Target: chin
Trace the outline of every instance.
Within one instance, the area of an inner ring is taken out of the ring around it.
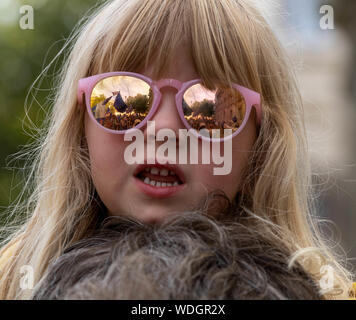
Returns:
[[[167,210],[157,209],[155,209],[153,208],[148,211],[143,211],[139,216],[135,216],[135,219],[147,224],[160,224],[168,217],[174,214],[172,213],[168,213]]]

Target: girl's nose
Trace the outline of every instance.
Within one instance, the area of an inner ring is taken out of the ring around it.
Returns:
[[[179,135],[179,129],[185,128],[185,127],[180,118],[178,112],[176,105],[175,96],[177,92],[177,89],[170,87],[165,87],[160,89],[161,95],[161,99],[157,109],[150,121],[154,121],[155,129],[155,133],[157,136],[157,132],[162,129],[169,129],[173,130],[177,139]],[[145,137],[147,134],[147,126],[146,125],[144,131]]]

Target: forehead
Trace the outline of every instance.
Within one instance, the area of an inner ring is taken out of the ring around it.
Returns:
[[[159,61],[153,61],[149,63],[146,67],[138,71],[142,74],[149,77],[154,80],[157,80],[167,78],[171,78],[176,79],[183,82],[195,79],[200,78],[193,60],[190,49],[187,45],[179,45],[173,55],[170,57],[166,66],[162,68]]]

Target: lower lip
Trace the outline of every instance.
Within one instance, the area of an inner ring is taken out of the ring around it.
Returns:
[[[134,177],[134,179],[138,187],[142,192],[151,197],[156,198],[166,198],[174,195],[184,189],[185,185],[186,184],[181,184],[177,186],[165,187],[158,187],[152,186],[143,182],[143,181],[136,177]]]

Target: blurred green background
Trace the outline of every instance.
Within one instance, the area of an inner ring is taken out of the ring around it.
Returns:
[[[306,103],[306,119],[312,154],[312,163],[316,186],[320,190],[319,205],[319,215],[333,221],[341,232],[342,244],[350,258],[356,257],[356,163],[355,125],[356,75],[356,1],[288,0],[262,1],[257,1],[273,28],[289,51],[297,67],[302,93]],[[15,153],[22,150],[24,145],[32,141],[28,126],[30,122],[25,116],[25,104],[27,104],[29,117],[36,126],[40,127],[46,111],[51,107],[51,94],[53,77],[59,70],[61,59],[49,69],[42,83],[35,84],[35,100],[31,94],[26,101],[26,96],[31,85],[60,49],[76,24],[93,5],[97,4],[98,0],[0,0],[0,165],[0,223],[5,218],[4,211],[16,198],[23,185],[23,176],[27,171],[12,170],[8,167],[21,167],[24,160],[10,161]],[[335,12],[335,30],[321,30],[319,23],[321,16],[319,9],[322,4],[332,4]],[[34,30],[22,30],[19,25],[20,14],[19,10],[22,5],[31,5],[34,10]]]
[[[38,128],[45,114],[44,110],[49,110],[53,77],[60,67],[61,59],[49,69],[41,84],[37,83],[26,101],[26,96],[31,85],[43,70],[55,56],[62,46],[75,25],[80,19],[98,0],[78,0],[74,1],[54,0],[35,0],[31,1],[19,0],[0,0],[0,68],[1,72],[0,83],[0,197],[0,213],[12,203],[18,194],[22,186],[22,171],[9,169],[13,167],[20,167],[24,164],[21,159],[17,161],[10,161],[15,158],[12,155],[22,149],[24,145],[32,141],[30,134],[35,133],[29,129],[30,120],[25,115],[25,101],[28,107],[28,116]],[[23,4],[33,6],[34,14],[34,29],[21,29],[19,23],[20,18],[25,14],[20,14],[20,8]],[[35,100],[32,99],[35,93]]]

